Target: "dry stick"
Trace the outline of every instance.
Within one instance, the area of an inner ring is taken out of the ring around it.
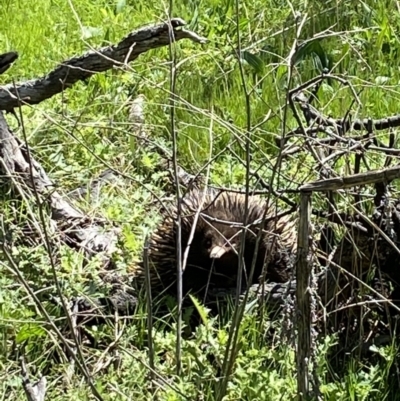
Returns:
[[[149,248],[149,241],[147,236],[146,236],[143,254],[143,258],[145,277],[146,292],[147,312],[148,313],[147,320],[147,333],[149,353],[149,360],[151,383],[151,388],[155,379],[154,373],[155,371],[154,357],[153,338],[152,334],[153,330],[153,322],[152,305],[151,282],[150,272],[149,265],[149,254],[148,256]]]
[[[76,303],[72,305],[72,312],[70,318],[70,319],[72,323],[73,338],[75,343],[71,348],[76,356],[77,353],[77,348],[79,348],[80,350],[79,344],[77,340],[79,335],[79,331],[77,325],[78,307],[78,303]],[[73,376],[75,372],[75,364],[74,360],[70,355],[69,358],[69,363],[70,363],[67,370],[67,377],[70,384],[72,381]],[[70,315],[69,314],[69,311],[67,309],[66,314]],[[79,357],[83,356],[81,355],[83,354],[79,353]],[[85,362],[83,359],[82,361],[83,365]],[[48,256],[51,257],[51,255]]]
[[[239,0],[236,0],[235,7],[237,46],[237,56],[242,85],[245,98],[246,122],[245,151],[246,156],[245,191],[245,198],[243,222],[243,228],[241,234],[241,239],[239,253],[238,257],[239,259],[237,275],[237,281],[234,313],[229,331],[229,335],[223,359],[222,370],[223,377],[217,393],[217,401],[221,401],[226,394],[228,384],[234,363],[236,359],[239,330],[244,309],[244,304],[240,305],[240,293],[242,285],[242,274],[244,267],[244,252],[247,221],[249,212],[248,207],[250,191],[250,177],[251,155],[250,149],[251,141],[251,129],[252,131],[251,117],[250,96],[247,88],[243,66],[241,58],[241,45],[239,13]]]
[[[388,155],[399,156],[400,154],[400,149],[390,148],[386,148],[382,146],[380,146],[370,145],[369,148],[370,150],[374,150],[380,152],[386,153]]]
[[[261,177],[257,170],[250,170],[250,174],[255,177],[260,184],[265,190],[263,191],[254,191],[251,193],[258,194],[263,194],[272,195],[280,199],[285,202],[288,206],[292,207],[296,207],[297,205],[296,203],[288,198],[284,194],[285,190],[279,191],[275,190],[272,185],[273,180],[270,179],[268,183]],[[231,149],[229,149],[231,154],[245,167],[245,162],[241,159],[239,155]],[[281,164],[277,161],[273,167],[272,165],[272,179],[275,175],[276,171]],[[295,190],[296,194],[299,190]],[[240,191],[240,193],[244,193],[244,191]]]
[[[290,102],[294,115],[299,125],[303,132],[306,139],[305,141],[315,160],[320,167],[320,176],[325,168],[330,176],[334,171],[331,167],[326,166],[327,162],[351,151],[359,148],[363,149],[362,144],[358,142],[349,148],[344,150],[339,150],[329,155],[323,155],[322,151],[318,152],[318,147],[315,151],[312,144],[310,144],[310,138],[307,134],[309,130],[304,128],[297,112],[292,94],[295,96],[296,100],[300,103],[303,114],[308,123],[312,117],[310,111],[310,110],[314,110],[309,101],[302,92],[296,92],[297,88],[291,91]],[[350,106],[343,121],[347,121],[348,116],[352,106],[355,101],[360,102],[354,89],[348,82],[341,78],[338,78],[339,82],[350,87],[355,97]],[[332,191],[328,191],[326,194],[329,206],[330,221],[334,220],[332,205],[336,205],[333,196]],[[316,88],[325,79],[329,77],[332,78],[333,76],[325,74],[321,74],[321,76],[314,79],[304,85],[309,86],[314,84]],[[334,128],[340,135],[333,135],[339,139],[346,133],[344,132],[339,132],[338,127]],[[322,116],[315,120],[318,122],[325,121]],[[319,115],[319,111],[315,111],[312,116]],[[356,164],[360,158],[356,154]],[[359,196],[355,194],[356,199],[357,201]],[[320,155],[323,159],[319,158]]]
[[[365,173],[357,174],[347,177],[338,177],[307,184],[301,187],[301,206],[300,221],[298,241],[298,259],[296,269],[297,285],[297,289],[296,293],[298,306],[298,337],[297,354],[298,384],[298,393],[299,401],[308,399],[309,395],[309,373],[307,369],[311,354],[311,295],[310,280],[311,272],[310,263],[307,259],[308,255],[308,240],[310,226],[309,225],[311,202],[311,191],[325,191],[342,189],[354,186],[382,182],[387,182],[400,177],[400,166],[396,167]]]
[[[172,141],[172,160],[174,173],[176,196],[177,206],[176,229],[176,258],[177,264],[176,268],[177,274],[177,295],[178,311],[177,322],[176,345],[176,372],[179,377],[181,371],[181,341],[182,319],[182,277],[183,273],[182,268],[182,238],[181,233],[182,216],[180,183],[178,177],[178,151],[177,146],[178,142],[177,133],[175,125],[175,104],[176,82],[176,48],[172,46],[174,35],[172,20],[169,29],[170,41],[169,46],[170,66],[170,118]],[[171,12],[172,0],[170,3],[169,13]]]
[[[147,313],[147,335],[149,354],[150,378],[150,387],[154,396],[154,390],[153,386],[155,382],[154,348],[153,337],[153,311],[152,304],[151,281],[151,275],[149,265],[149,242],[148,235],[146,235],[143,251],[143,263],[145,278]],[[134,100],[131,105],[129,113],[129,119],[133,122],[132,127],[134,131],[142,137],[147,139],[147,135],[144,131],[143,126],[145,122],[144,111],[144,104],[145,96],[140,94]]]
[[[312,155],[314,159],[319,167],[324,167],[321,163],[320,155],[318,154],[317,149],[312,146],[307,139],[308,139],[307,134],[307,132],[301,121],[300,117],[297,112],[292,96],[291,97],[289,93],[289,104],[291,107],[294,116],[299,126],[303,131],[303,134],[306,139],[305,142],[307,146],[307,148]]]
[[[10,111],[20,104],[17,94],[18,93],[24,104],[37,104],[71,87],[79,81],[86,80],[96,73],[107,71],[115,66],[123,66],[126,61],[130,62],[136,59],[140,54],[159,47],[170,45],[171,36],[169,31],[171,26],[174,32],[173,40],[178,41],[186,38],[198,43],[205,43],[207,40],[190,31],[179,29],[186,25],[185,21],[179,18],[173,18],[170,22],[144,27],[127,35],[118,44],[102,48],[97,51],[90,51],[79,57],[72,58],[61,64],[45,77],[15,85],[0,86],[0,110]]]
[[[199,206],[196,211],[191,229],[183,257],[182,266],[183,273],[186,267],[187,261],[194,236],[198,220],[203,209],[204,202],[206,197],[206,191],[203,191],[201,201],[199,202]],[[215,159],[212,157],[213,147],[212,135],[213,131],[213,118],[210,122],[209,134],[210,138],[209,157],[208,161],[202,169],[206,169],[206,176],[204,182],[206,186],[209,181],[211,166],[211,161]],[[198,171],[196,178],[200,173]],[[221,153],[219,151],[218,155]]]
[[[119,342],[123,334],[125,326],[126,326],[126,322],[124,322],[122,329],[115,333],[115,339],[109,344],[96,362],[96,364],[93,368],[93,375],[96,374],[106,367],[111,364],[113,358],[115,358],[115,354],[113,357],[110,357],[109,361],[105,363],[103,363],[103,359],[105,359],[105,356],[111,353],[113,349],[115,349]],[[115,327],[117,328],[117,324]]]
[[[275,177],[281,169],[283,158],[283,152],[282,154],[284,140],[285,140],[287,116],[289,111],[287,106],[290,104],[291,95],[290,91],[287,93],[285,105],[283,112],[283,132],[281,140],[282,145],[280,147],[281,150],[278,155],[275,166],[272,170],[271,179],[270,177],[268,188],[273,191]],[[298,48],[298,41],[302,30],[307,19],[307,14],[305,14],[300,22],[296,24],[296,36],[292,45],[292,47],[287,58],[288,70],[287,87],[290,88],[292,84],[293,76],[294,61],[294,57]]]
[[[354,130],[367,130],[372,131],[372,127],[376,130],[385,130],[392,127],[396,127],[400,126],[400,115],[385,118],[378,120],[367,119],[350,121],[347,117],[340,119],[335,119],[322,116],[318,111],[304,102],[301,96],[295,96],[295,101],[300,103],[301,107],[310,117],[319,122],[318,127],[309,127],[305,129],[306,133],[315,134],[319,132],[326,132],[326,127],[331,127],[338,128],[345,133],[351,128]],[[332,145],[338,142],[360,141],[373,139],[375,137],[369,133],[356,137],[347,138],[338,136],[331,132],[327,134],[335,138],[321,139],[317,139],[318,144],[328,143]],[[286,136],[286,138],[276,139],[277,146],[282,148],[287,141],[299,133],[304,133],[304,128],[298,128]],[[396,149],[387,148],[383,146],[378,147],[376,142],[374,146],[370,146],[371,149],[389,154],[397,155],[400,151]],[[295,89],[291,92],[295,95],[303,88],[314,84],[322,77],[318,77],[311,80],[299,87]],[[341,77],[338,81],[345,83]],[[297,152],[303,150],[299,146]],[[309,138],[312,140],[317,140],[314,138]],[[353,94],[356,91],[352,90]],[[358,96],[355,100],[358,101]]]
[[[19,140],[10,131],[2,113],[0,111],[0,171],[7,177],[11,178],[15,174],[25,183],[26,187],[32,189],[32,178],[34,183],[35,189],[41,196],[44,196],[51,209],[52,219],[60,223],[63,223],[67,229],[63,233],[67,240],[75,244],[82,249],[88,258],[102,250],[105,259],[104,264],[108,263],[108,258],[113,251],[114,244],[116,243],[116,230],[114,229],[104,232],[104,222],[99,219],[90,219],[79,210],[63,198],[58,192],[54,190],[54,185],[41,166],[28,152],[26,146],[23,146]],[[63,226],[59,226],[59,231],[63,230]],[[40,230],[40,235],[44,238],[43,234]]]
[[[311,233],[310,219],[311,203],[311,193],[305,191],[301,193],[300,208],[300,216],[298,234],[298,244],[296,270],[297,285],[296,289],[297,311],[297,319],[298,337],[296,357],[297,363],[297,379],[298,401],[308,400],[310,396],[309,381],[309,364],[311,361],[311,329],[312,325],[311,306],[311,262],[309,259],[309,240]]]

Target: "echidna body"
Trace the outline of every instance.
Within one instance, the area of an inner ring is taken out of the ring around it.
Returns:
[[[202,293],[208,288],[227,288],[236,286],[239,263],[238,255],[241,247],[243,222],[245,214],[245,195],[228,192],[194,190],[183,199],[181,215],[182,258],[191,239],[183,274],[183,293]],[[252,283],[257,282],[261,276],[270,281],[284,283],[290,278],[289,259],[296,245],[294,223],[286,217],[271,219],[276,213],[270,206],[266,211],[267,221],[264,225],[258,246]],[[168,289],[173,293],[176,289],[177,252],[176,233],[176,208],[166,217],[150,239],[149,250],[149,257],[152,291]],[[247,285],[254,256],[256,252],[257,237],[267,204],[258,197],[250,196],[248,200],[248,214],[244,248],[244,261],[242,281],[243,285]]]

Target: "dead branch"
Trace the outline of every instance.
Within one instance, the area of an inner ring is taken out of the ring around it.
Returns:
[[[15,52],[9,52],[0,55],[0,75],[7,71],[10,67],[13,62],[18,58],[18,54]]]
[[[37,382],[33,383],[30,382],[28,368],[23,357],[21,357],[20,362],[23,381],[23,387],[28,400],[29,401],[44,401],[46,390],[47,381],[45,376],[42,376]]]
[[[323,116],[318,110],[311,105],[310,99],[305,96],[303,92],[305,89],[313,86],[317,86],[322,80],[330,78],[338,81],[347,86],[351,87],[354,96],[359,103],[359,100],[354,90],[346,80],[336,75],[327,74],[323,74],[320,76],[316,77],[294,89],[289,92],[289,98],[298,103],[308,123],[312,120],[317,124],[326,127],[333,127],[341,133],[344,133],[351,129],[358,131],[367,130],[371,127],[376,130],[384,130],[400,126],[400,115],[391,116],[380,119],[373,120],[371,118],[351,120],[348,115],[347,117],[336,119]]]
[[[3,114],[0,114],[0,170],[3,176],[11,178],[16,182],[21,182],[25,188],[29,188],[33,193],[34,189],[48,204],[51,210],[51,218],[59,223],[59,228],[66,242],[75,247],[83,250],[86,256],[90,256],[102,252],[106,255],[112,254],[117,237],[117,230],[104,231],[105,222],[100,219],[91,219],[78,209],[72,205],[59,193],[55,190],[55,186],[41,166],[31,155],[30,159],[26,146],[17,138],[13,135],[4,118]]]
[[[87,79],[96,73],[107,71],[115,66],[121,66],[136,59],[141,54],[153,49],[167,45],[173,41],[178,41],[186,38],[199,43],[206,43],[205,39],[192,32],[179,29],[187,23],[179,18],[173,18],[170,22],[144,27],[129,34],[116,45],[105,47],[95,51],[90,51],[79,57],[75,57],[62,63],[47,75],[41,78],[14,85],[0,86],[0,110],[10,111],[20,105],[28,104],[30,105],[37,104],[71,87],[76,83]]]
[[[328,117],[324,117],[314,109],[303,104],[302,103],[302,107],[304,107],[308,115],[318,123],[325,126],[338,127],[341,132],[346,132],[351,129],[357,131],[361,131],[366,130],[371,125],[376,130],[385,130],[391,128],[400,127],[400,115],[396,115],[387,117],[380,119],[372,119],[368,118],[364,119],[356,119],[352,121],[348,119],[335,119]]]
[[[400,178],[400,167],[399,165],[395,167],[361,173],[345,177],[337,177],[321,180],[306,184],[300,187],[300,191],[324,191],[335,190],[376,183],[387,183],[397,178]]]

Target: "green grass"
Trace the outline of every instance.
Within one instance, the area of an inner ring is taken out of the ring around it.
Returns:
[[[262,72],[250,64],[244,64],[245,82],[252,89],[250,116],[246,112],[241,75],[232,51],[237,42],[235,1],[230,0],[192,0],[174,3],[174,15],[186,19],[189,28],[210,40],[203,46],[184,40],[177,44],[178,59],[182,62],[177,75],[177,94],[181,100],[176,107],[179,163],[192,174],[199,173],[211,157],[210,182],[227,187],[244,187],[246,170],[236,157],[246,158],[238,139],[244,138],[248,121],[257,128],[252,132],[251,165],[268,182],[278,154],[274,138],[298,126],[292,114],[284,118],[288,75],[286,62],[296,31],[289,3],[278,0],[255,0],[239,3],[239,23],[242,48],[247,48],[263,62]],[[157,224],[159,207],[151,193],[165,197],[165,173],[159,171],[157,154],[131,143],[129,137],[128,102],[138,94],[146,95],[146,130],[154,142],[171,151],[168,48],[162,48],[140,56],[127,72],[113,70],[100,74],[37,106],[23,109],[24,126],[35,156],[63,190],[68,191],[85,183],[106,168],[103,161],[134,179],[104,187],[97,201],[80,201],[79,205],[91,216],[103,216],[122,228],[121,241],[116,257],[118,267],[124,270],[133,258],[140,258],[145,235]],[[154,324],[155,360],[156,373],[164,379],[152,388],[149,383],[146,309],[143,305],[130,325],[93,327],[93,337],[106,343],[113,341],[117,333],[122,332],[118,345],[120,367],[109,364],[112,351],[82,347],[89,369],[99,368],[93,379],[104,400],[184,400],[214,400],[219,383],[217,378],[227,342],[229,313],[222,320],[210,319],[182,343],[182,374],[175,374],[175,325],[173,316],[169,315]],[[17,50],[21,57],[6,74],[0,76],[0,84],[29,79],[44,75],[62,61],[89,49],[117,42],[135,28],[166,19],[167,3],[138,1],[86,0],[42,0],[37,2],[3,0],[0,10],[0,51]],[[299,37],[304,40],[329,28],[338,33],[321,40],[322,51],[333,60],[334,72],[344,74],[359,96],[360,104],[352,107],[354,117],[382,117],[399,112],[399,41],[400,13],[395,1],[296,1],[291,3],[294,10],[309,16]],[[19,348],[24,344],[29,362],[48,377],[48,400],[85,400],[94,399],[80,374],[67,377],[68,363],[55,361],[58,344],[46,325],[38,316],[31,300],[2,262],[0,271],[0,400],[23,400],[18,362]],[[296,395],[296,374],[294,352],[281,331],[281,321],[262,320],[255,309],[245,315],[240,334],[240,348],[225,400],[293,400]],[[389,382],[389,367],[393,364],[395,347],[382,348],[375,364],[367,365],[352,359],[340,372],[332,369],[324,355],[336,339],[327,337],[319,343],[318,370],[324,400],[398,400]],[[95,293],[91,283],[99,268],[96,261],[83,268],[81,256],[63,246],[59,276],[66,296]],[[32,248],[17,246],[14,255],[26,277],[36,288],[47,285],[51,279],[48,257],[43,247]],[[343,117],[354,100],[350,89],[334,81],[331,86],[325,83],[320,87],[318,108],[327,115]],[[284,160],[278,188],[296,188],[299,183],[316,179],[314,160],[304,154]],[[300,59],[290,84],[292,88],[318,74],[316,59],[308,56]],[[8,193],[3,193],[1,200],[6,222],[17,214],[22,224],[28,218],[24,209],[15,210]],[[371,168],[382,167],[382,156],[374,155],[368,159]],[[343,161],[334,166],[339,174],[350,174],[347,162]],[[18,136],[23,134],[12,117],[6,117]],[[45,306],[54,318],[63,314],[50,304]],[[272,326],[276,329],[274,339],[267,336]],[[344,159],[354,166],[354,154]],[[268,112],[272,116],[262,123]]]

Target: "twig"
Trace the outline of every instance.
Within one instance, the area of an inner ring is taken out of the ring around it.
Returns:
[[[151,387],[155,379],[155,368],[154,359],[153,336],[153,317],[152,304],[151,285],[151,281],[149,263],[149,257],[148,253],[149,249],[149,242],[147,237],[146,237],[143,254],[143,260],[145,276],[146,293],[147,311],[147,334],[149,353],[149,360],[151,383]]]

